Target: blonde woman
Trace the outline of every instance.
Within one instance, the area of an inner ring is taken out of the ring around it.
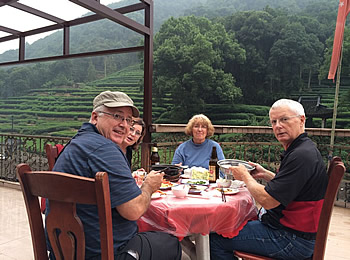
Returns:
[[[176,149],[172,162],[172,164],[180,164],[192,167],[194,166],[201,167],[208,169],[213,146],[217,147],[216,148],[218,160],[225,159],[222,149],[218,143],[208,138],[214,134],[214,128],[209,118],[203,114],[199,114],[193,116],[189,121],[185,129],[185,134],[192,137],[191,139],[183,143]]]

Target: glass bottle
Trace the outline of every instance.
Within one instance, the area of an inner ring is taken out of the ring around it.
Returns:
[[[209,182],[216,182],[217,179],[219,179],[219,165],[217,164],[218,160],[217,155],[216,146],[213,146],[212,151],[211,157],[209,161]]]
[[[155,165],[160,164],[160,157],[158,153],[158,148],[156,147],[152,147],[150,159],[151,165]]]

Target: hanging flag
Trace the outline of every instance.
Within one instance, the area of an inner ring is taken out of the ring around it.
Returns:
[[[328,79],[332,79],[334,80],[340,57],[341,50],[342,46],[344,29],[346,20],[346,18],[350,10],[350,0],[340,0],[338,9],[338,13],[336,25],[336,30],[335,30],[333,46],[332,55],[329,72],[328,77]]]

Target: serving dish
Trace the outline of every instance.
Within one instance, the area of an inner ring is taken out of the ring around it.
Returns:
[[[153,165],[151,166],[151,170],[160,171],[164,172],[167,175],[173,176],[179,174],[180,170],[182,170],[182,167],[176,165],[168,164],[156,164],[158,165]]]
[[[218,166],[219,164],[220,169],[224,174],[228,175],[232,175],[230,170],[228,169],[232,166],[238,166],[239,164],[243,164],[247,169],[249,172],[254,170],[255,168],[255,167],[250,165],[248,162],[240,160],[232,159],[225,159],[217,162]]]
[[[207,185],[205,186],[209,185],[209,181],[207,180],[191,179],[183,179],[182,178],[181,183],[185,184],[196,185]]]
[[[209,187],[202,185],[188,185],[190,186],[189,191],[188,193],[191,194],[200,195],[202,192],[203,191],[207,189]]]

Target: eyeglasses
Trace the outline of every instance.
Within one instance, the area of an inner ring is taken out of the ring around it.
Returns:
[[[140,131],[135,129],[136,128],[131,127],[130,130],[130,134],[136,135],[137,136],[141,136],[141,132]]]
[[[300,115],[294,115],[296,116],[285,117],[287,116],[283,117],[282,117],[278,119],[270,120],[270,124],[271,126],[275,126],[278,122],[281,124],[287,124],[289,120],[296,117],[300,117]]]
[[[108,113],[110,112],[101,111],[97,111],[95,112],[102,113],[113,116],[114,119],[118,122],[123,122],[125,120],[128,125],[131,126],[133,125],[134,121],[133,122],[132,118],[127,118],[121,115],[116,113],[117,114]]]

